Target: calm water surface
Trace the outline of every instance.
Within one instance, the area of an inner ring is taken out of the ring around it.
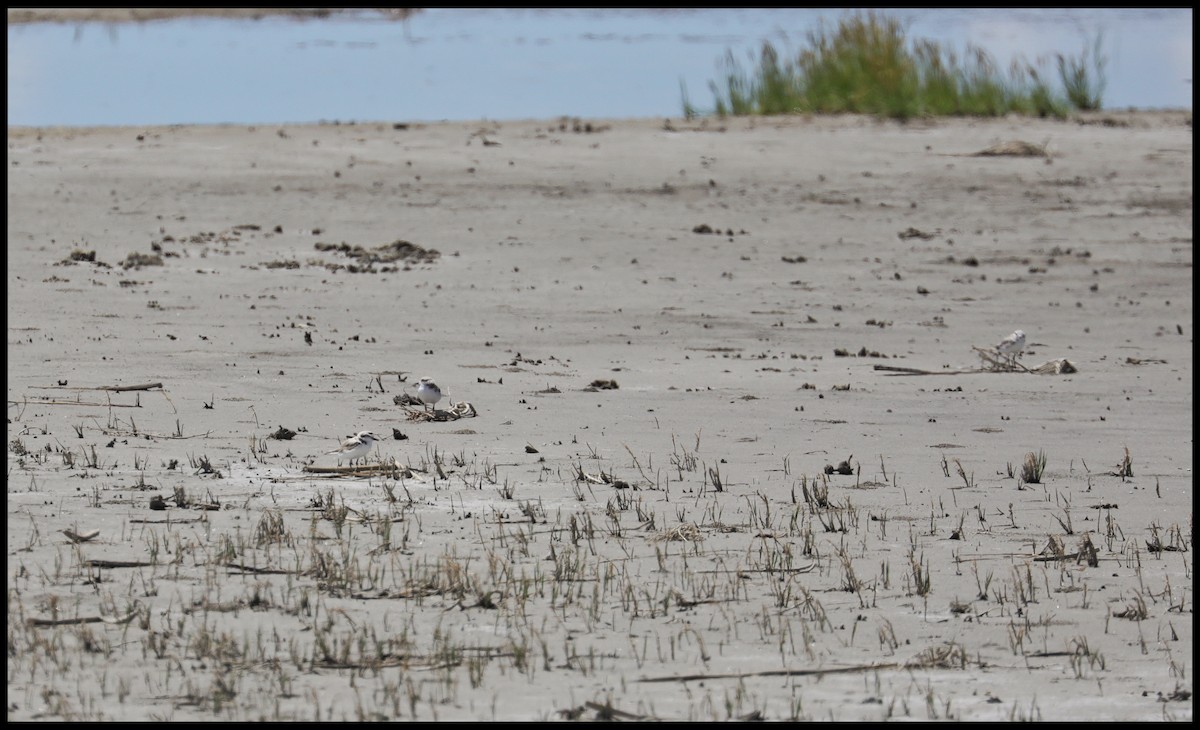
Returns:
[[[621,10],[428,9],[399,22],[369,14],[300,21],[290,19],[230,20],[190,19],[122,24],[11,24],[8,29],[8,124],[23,126],[131,125],[343,121],[413,121],[550,118],[566,115],[591,118],[681,116],[683,87],[701,110],[713,106],[709,82],[722,76],[721,58],[729,51],[745,64],[766,39],[782,50],[797,50],[821,20],[834,25],[843,11],[804,9]],[[1089,41],[1102,36],[1107,61],[1105,108],[1192,108],[1192,9],[1177,9],[1055,9],[889,10],[909,24],[909,38],[934,38],[961,53],[969,43],[985,48],[1004,69],[1018,53],[1029,59],[1058,52],[1077,57]]]

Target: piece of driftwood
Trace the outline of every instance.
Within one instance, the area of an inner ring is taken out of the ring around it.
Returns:
[[[50,626],[73,625],[91,623],[105,623],[117,625],[128,623],[137,616],[137,611],[133,611],[123,616],[95,616],[61,619],[49,619],[31,618],[27,620],[28,624],[35,627],[44,626]]]
[[[953,375],[991,372],[988,370],[979,369],[961,370],[952,370],[932,371],[906,367],[877,364],[873,366],[875,371],[881,371],[893,376],[898,375]]]
[[[817,567],[817,563],[812,563],[807,566],[795,568],[757,568],[725,569],[697,570],[696,574],[751,574],[755,573],[778,574],[797,574],[810,572]]]
[[[67,405],[89,407],[118,407],[141,408],[140,404],[97,403],[92,403],[80,401],[60,401],[40,400],[26,401],[40,405]],[[15,401],[9,400],[8,405],[22,405],[23,401]]]
[[[410,467],[394,462],[390,464],[386,463],[351,466],[342,466],[326,467],[310,465],[304,465],[303,471],[315,474],[323,474],[341,476],[374,476],[399,474],[407,477],[411,476],[412,471]]]
[[[100,390],[118,392],[150,390],[157,388],[162,390],[163,386],[161,382],[153,383],[125,386],[102,386],[96,389]]]
[[[894,662],[870,664],[822,669],[782,669],[740,673],[696,674],[641,678],[635,681],[642,683],[680,682],[709,680],[716,679],[739,679],[747,677],[784,676],[819,676],[860,672],[866,672],[876,670],[902,668],[905,664]]]
[[[224,567],[233,570],[237,570],[248,573],[270,575],[283,575],[296,574],[298,572],[281,569],[267,568],[263,568],[231,562],[223,563]]]
[[[125,386],[106,386],[82,387],[61,385],[53,386],[31,386],[40,389],[57,389],[75,391],[94,391],[117,392],[143,391],[158,390],[171,405],[174,413],[178,412],[161,382],[149,383]],[[57,405],[75,405],[89,407],[128,407],[141,408],[140,397],[136,404],[98,403],[89,403],[78,401],[60,401],[40,400],[34,401],[40,404]],[[17,401],[10,401],[10,405],[19,405]]]
[[[164,385],[160,382],[136,385],[124,386],[68,386],[64,385],[48,386],[30,386],[39,389],[58,389],[79,391],[92,390],[109,391],[114,392],[137,391],[157,389],[162,389]]]
[[[1030,374],[1072,374],[1078,372],[1078,368],[1070,361],[1064,358],[1060,358],[1046,362],[1034,368],[1028,368],[1019,363],[1015,363],[1018,369],[996,367],[956,370],[937,370],[933,371],[914,368],[877,364],[873,366],[874,370],[893,376],[906,375],[944,375],[977,374],[1001,372],[1022,372]]]
[[[113,569],[121,568],[154,567],[157,563],[146,561],[125,561],[98,559],[90,559],[83,562],[90,567]]]

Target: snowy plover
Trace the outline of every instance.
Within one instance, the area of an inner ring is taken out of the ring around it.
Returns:
[[[329,454],[338,454],[339,460],[344,458],[349,460],[352,465],[355,460],[364,459],[371,449],[373,444],[382,439],[368,431],[363,431],[343,441],[339,448],[326,453]]]
[[[438,385],[429,377],[422,377],[417,385],[417,398],[429,409],[433,409],[433,407],[442,397],[442,392]]]
[[[1011,356],[1011,361],[1015,362],[1017,356],[1023,351],[1026,341],[1026,335],[1022,330],[1018,329],[998,343],[997,350],[1002,354]]]

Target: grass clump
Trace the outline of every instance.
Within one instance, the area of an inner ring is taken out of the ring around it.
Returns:
[[[1021,469],[1021,478],[1024,483],[1040,484],[1046,463],[1046,457],[1043,451],[1040,450],[1036,455],[1031,452],[1027,453]]]
[[[823,24],[808,34],[806,47],[789,59],[765,41],[753,72],[746,72],[731,52],[726,52],[723,85],[711,80],[715,115],[767,115],[791,113],[856,113],[903,119],[921,116],[1001,116],[1009,113],[1064,118],[1070,109],[1092,110],[1101,108],[1105,66],[1100,37],[1077,58],[1056,54],[1057,84],[1052,84],[1043,60],[1034,65],[1018,57],[1004,74],[985,50],[969,45],[963,58],[934,41],[921,39],[910,42],[900,20],[873,12],[846,14],[832,31]],[[690,118],[700,114],[682,88],[684,114]]]

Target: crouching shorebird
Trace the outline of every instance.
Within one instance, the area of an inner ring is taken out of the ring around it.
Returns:
[[[343,441],[340,447],[327,453],[339,455],[339,460],[346,459],[353,465],[356,460],[363,460],[370,451],[374,443],[382,439],[368,431],[360,431],[359,433]]]
[[[425,405],[427,410],[437,410],[432,407],[442,398],[442,392],[439,386],[429,377],[422,377],[417,385],[417,398]]]
[[[1011,334],[999,342],[996,348],[1002,355],[1008,356],[1010,363],[1015,364],[1016,358],[1024,349],[1026,342],[1026,335],[1022,330],[1018,329]]]

